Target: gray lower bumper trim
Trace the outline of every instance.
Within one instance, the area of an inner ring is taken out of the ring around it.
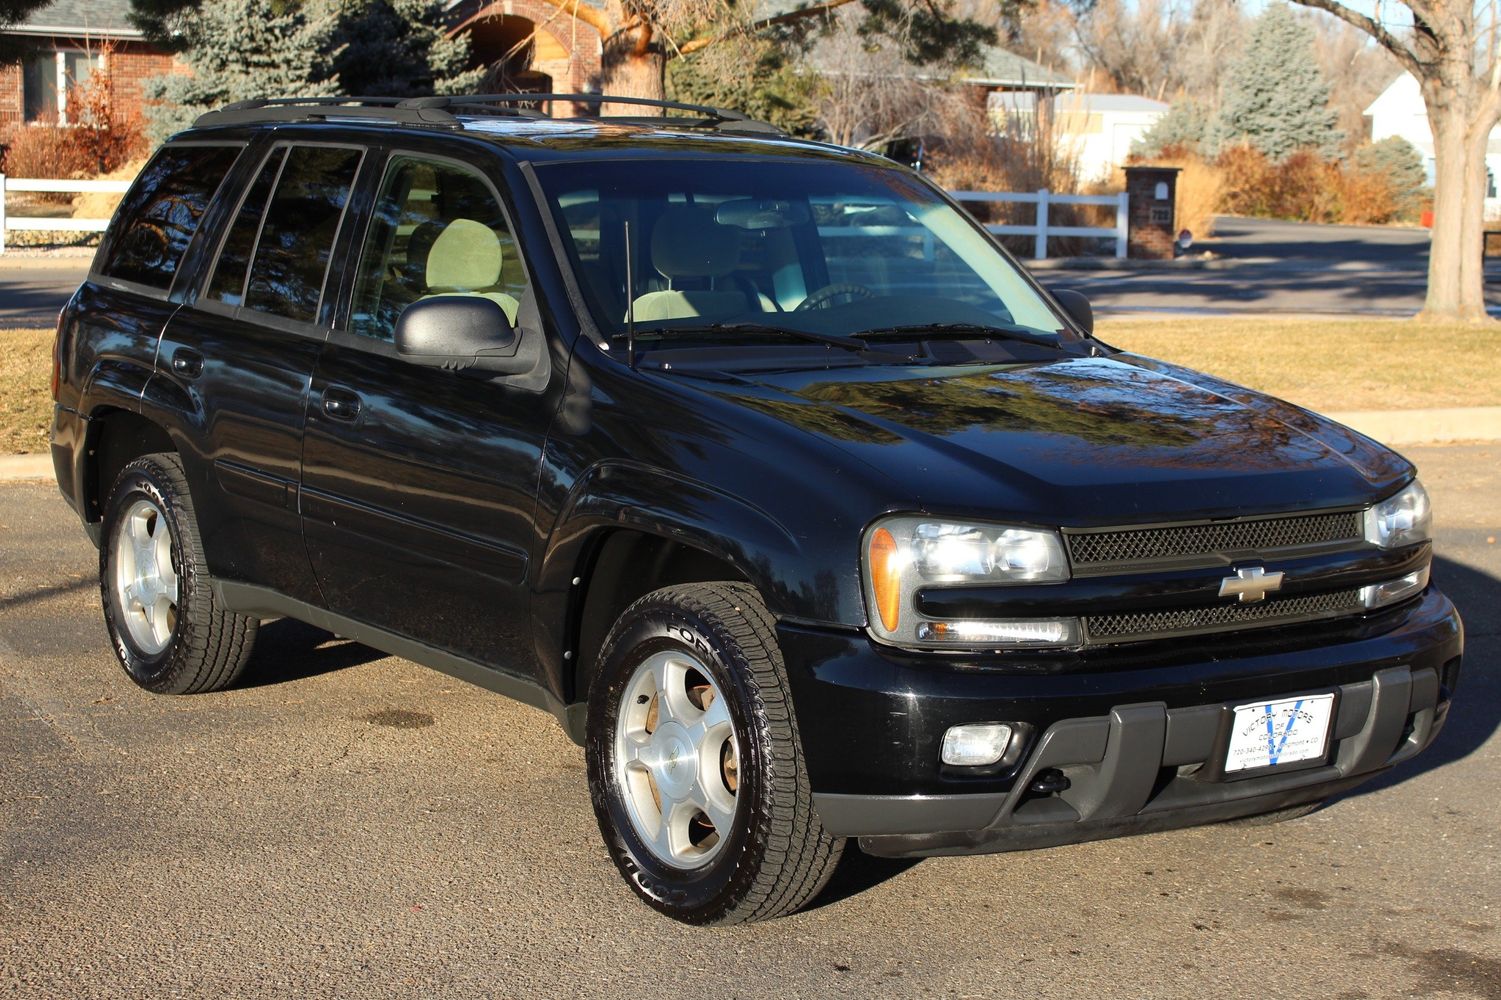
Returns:
[[[1169,709],[1161,702],[1118,706],[1108,716],[1062,720],[1049,727],[1030,754],[1008,793],[899,797],[815,793],[814,802],[826,829],[835,836],[933,838],[934,848],[953,839],[942,835],[965,834],[975,847],[1010,840],[1021,846],[1091,839],[1098,829],[1163,828],[1226,817],[1313,799],[1408,758],[1430,743],[1443,721],[1436,671],[1399,666],[1380,670],[1368,681],[1339,686],[1330,757],[1326,763],[1226,781],[1222,768],[1234,713],[1229,703]],[[1044,769],[1057,769],[1070,780],[1068,789],[1048,796],[1025,796],[1028,787]]]

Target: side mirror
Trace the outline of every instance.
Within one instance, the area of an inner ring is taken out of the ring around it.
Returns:
[[[396,321],[394,337],[398,354],[411,363],[457,371],[475,370],[500,374],[517,374],[531,367],[531,358],[519,355],[521,336],[511,324],[503,308],[494,300],[481,295],[441,295],[419,300],[407,306]]]
[[[1051,295],[1073,321],[1088,334],[1093,334],[1093,312],[1089,299],[1081,292],[1070,289],[1052,289]]]

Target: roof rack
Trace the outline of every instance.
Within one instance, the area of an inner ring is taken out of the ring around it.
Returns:
[[[197,117],[195,127],[219,126],[280,121],[380,121],[445,128],[463,128],[455,113],[501,115],[532,119],[552,117],[531,106],[565,101],[580,105],[628,105],[690,112],[698,118],[687,123],[720,130],[783,134],[782,130],[769,123],[756,120],[740,112],[711,106],[645,98],[583,93],[510,93],[449,95],[408,98],[382,97],[325,97],[258,99],[237,102]],[[661,118],[627,118],[586,114],[574,115],[574,119],[649,123],[660,122]]]

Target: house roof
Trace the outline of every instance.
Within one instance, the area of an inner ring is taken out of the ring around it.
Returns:
[[[1170,108],[1169,104],[1137,95],[1073,93],[1058,97],[1055,109],[1061,113],[1098,113],[1165,114]],[[1035,92],[1002,92],[991,95],[990,106],[1001,110],[1028,113],[1035,110],[1038,98]]]
[[[130,9],[129,0],[55,0],[51,4],[37,11],[21,22],[4,28],[4,33],[11,34],[108,37],[136,39],[142,37],[142,32],[127,19]]]
[[[1058,89],[1073,89],[1077,86],[1071,77],[1048,68],[996,45],[987,45],[982,48],[980,64],[959,74],[960,82],[991,87],[1008,87]]]

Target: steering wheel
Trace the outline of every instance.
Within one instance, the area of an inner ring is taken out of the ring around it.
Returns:
[[[874,297],[874,292],[866,286],[852,283],[834,283],[822,287],[813,292],[795,307],[795,312],[829,308]]]

